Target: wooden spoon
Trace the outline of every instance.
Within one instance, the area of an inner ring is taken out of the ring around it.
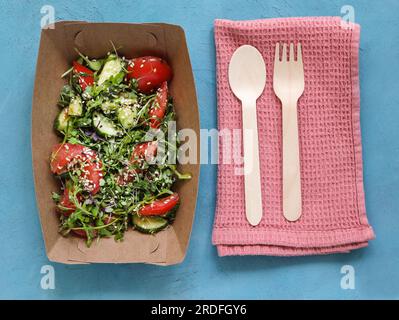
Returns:
[[[245,201],[246,217],[249,223],[254,226],[258,225],[262,218],[262,200],[259,159],[259,150],[257,120],[256,105],[256,101],[262,93],[264,89],[266,81],[266,69],[264,61],[261,54],[255,47],[248,45],[243,45],[234,52],[229,65],[229,81],[231,89],[237,98],[241,100],[242,106],[243,138],[244,153]]]

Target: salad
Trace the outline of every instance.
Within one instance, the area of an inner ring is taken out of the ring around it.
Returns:
[[[164,156],[159,158],[161,144],[170,151],[176,150],[177,146],[165,141],[151,139],[147,132],[161,132],[167,137],[168,123],[176,118],[172,100],[168,92],[168,83],[172,78],[172,70],[165,60],[158,57],[148,56],[129,59],[119,56],[116,50],[102,59],[91,59],[78,52],[79,57],[62,77],[69,79],[68,83],[62,88],[58,103],[60,111],[54,122],[54,128],[61,137],[61,142],[53,147],[50,159],[51,172],[61,181],[61,192],[52,194],[60,220],[60,232],[64,235],[72,235],[85,238],[88,245],[95,239],[112,236],[117,240],[123,239],[124,232],[131,228],[140,232],[152,234],[164,229],[173,222],[180,200],[178,193],[172,191],[174,181],[181,179],[190,179],[191,175],[178,172],[175,164],[166,163]]]

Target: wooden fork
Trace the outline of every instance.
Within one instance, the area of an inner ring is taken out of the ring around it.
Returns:
[[[294,58],[294,45],[292,42],[289,47],[289,57],[287,60],[287,44],[283,44],[282,57],[280,61],[280,44],[276,43],[273,84],[274,91],[276,95],[280,100],[282,104],[283,169],[283,213],[285,218],[289,221],[295,221],[300,218],[302,211],[300,166],[299,149],[298,122],[297,107],[297,103],[304,90],[304,73],[302,57],[302,50],[300,42],[297,46],[297,59]]]

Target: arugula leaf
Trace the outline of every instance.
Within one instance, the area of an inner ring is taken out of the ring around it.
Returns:
[[[55,203],[59,203],[60,201],[61,196],[57,193],[56,192],[52,192],[52,198]]]
[[[68,106],[70,103],[72,98],[75,97],[75,93],[73,91],[72,87],[69,85],[64,85],[62,89],[59,97],[58,104],[59,106],[64,107]]]

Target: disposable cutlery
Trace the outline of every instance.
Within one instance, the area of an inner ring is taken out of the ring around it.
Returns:
[[[297,106],[298,100],[304,92],[304,71],[302,57],[302,50],[300,42],[297,46],[297,59],[294,58],[294,45],[292,42],[289,47],[289,57],[287,57],[287,44],[283,44],[282,56],[280,61],[280,44],[278,43],[275,50],[275,55],[273,84],[274,92],[280,100],[282,104],[282,122],[283,168],[283,213],[285,218],[290,221],[295,221],[299,219],[302,213],[301,179],[300,170],[300,156]]]
[[[243,45],[234,52],[229,65],[229,81],[231,89],[237,98],[241,100],[242,106],[243,139],[244,153],[244,173],[246,218],[251,225],[255,226],[259,224],[262,218],[262,199],[260,174],[259,155],[258,132],[256,106],[256,101],[262,93],[264,89],[266,81],[266,69],[264,61],[261,54],[255,47],[248,45]]]

